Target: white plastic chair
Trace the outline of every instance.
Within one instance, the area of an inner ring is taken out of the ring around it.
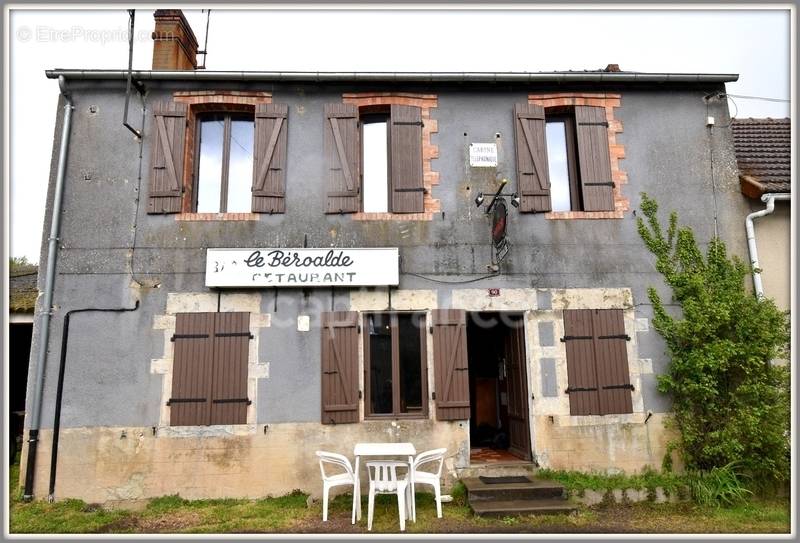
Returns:
[[[348,485],[353,488],[353,499],[352,524],[355,524],[356,520],[357,503],[359,499],[359,493],[357,487],[357,480],[351,464],[348,458],[340,454],[323,451],[316,451],[316,454],[319,458],[319,462],[323,483],[323,522],[327,521],[329,494],[330,487]],[[326,474],[324,466],[326,463],[341,467],[345,470],[344,472],[330,475]]]
[[[423,452],[417,455],[414,459],[411,466],[410,487],[411,503],[410,501],[411,516],[412,520],[416,523],[416,511],[414,495],[416,484],[427,484],[434,487],[435,500],[437,509],[437,517],[442,519],[441,493],[440,480],[446,447]],[[435,472],[424,471],[419,469],[421,465],[439,462]]]
[[[368,521],[368,531],[371,530],[374,512],[374,500],[376,494],[397,494],[401,532],[405,530],[405,519],[410,512],[406,509],[407,494],[410,490],[408,478],[409,463],[400,461],[389,461],[378,460],[365,462],[369,476]],[[397,468],[404,468],[408,471],[402,479],[398,479]]]

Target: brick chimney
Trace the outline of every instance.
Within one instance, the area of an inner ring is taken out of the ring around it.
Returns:
[[[197,60],[198,42],[189,24],[181,10],[177,9],[159,9],[154,11],[155,29],[152,35],[154,42],[152,70],[197,70]]]

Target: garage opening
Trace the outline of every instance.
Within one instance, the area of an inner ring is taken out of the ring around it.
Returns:
[[[527,369],[524,336],[524,322],[521,314],[506,312],[472,312],[467,320],[467,333],[470,398],[470,422],[471,464],[518,462],[531,460]]]

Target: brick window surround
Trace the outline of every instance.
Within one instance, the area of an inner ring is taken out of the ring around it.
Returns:
[[[360,212],[351,214],[352,220],[394,220],[409,221],[432,220],[433,214],[442,210],[440,200],[432,198],[432,187],[439,184],[439,173],[432,170],[432,160],[439,157],[438,145],[431,144],[431,134],[438,132],[437,120],[431,119],[431,109],[438,107],[437,94],[396,93],[386,92],[364,92],[362,93],[346,93],[342,95],[343,102],[356,105],[357,107],[398,105],[415,106],[421,108],[421,117],[423,122],[422,135],[423,184],[425,189],[422,213],[368,213]]]
[[[195,150],[196,152],[195,137],[197,114],[205,112],[235,112],[254,113],[256,104],[272,103],[272,96],[270,92],[236,91],[178,91],[173,93],[173,101],[187,104],[188,108],[187,116],[186,139],[184,150],[184,170],[183,175],[184,197],[182,203],[182,212],[175,215],[175,220],[182,221],[254,220],[259,220],[261,214],[255,213],[196,213],[192,211],[192,207],[194,199],[194,186],[193,181]]]
[[[614,118],[614,108],[620,107],[621,94],[595,93],[575,93],[528,94],[528,103],[532,105],[539,105],[545,108],[545,116],[548,108],[580,105],[601,107],[605,108],[608,130],[610,162],[613,183],[614,211],[570,211],[548,212],[544,214],[546,219],[620,219],[624,217],[624,212],[629,210],[629,201],[622,193],[622,186],[628,182],[627,174],[620,169],[619,161],[625,157],[624,146],[616,143],[616,135],[623,131],[622,122]]]

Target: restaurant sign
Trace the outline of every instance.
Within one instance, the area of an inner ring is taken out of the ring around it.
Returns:
[[[397,248],[365,248],[351,249],[329,248],[249,248],[245,249],[208,249],[206,265],[206,287],[283,287],[368,286],[399,285],[399,256]]]

